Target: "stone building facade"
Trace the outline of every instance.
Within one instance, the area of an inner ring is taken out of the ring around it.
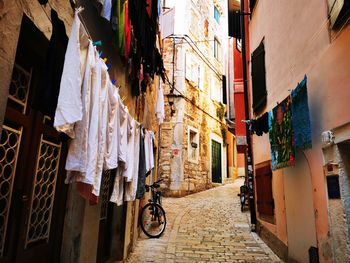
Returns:
[[[170,8],[169,13],[173,11],[173,17],[160,20],[167,25],[174,24],[167,36],[163,30],[163,57],[167,74],[168,80],[164,85],[166,108],[166,120],[161,126],[161,133],[160,176],[165,179],[164,184],[167,195],[179,196],[203,190],[210,187],[216,183],[223,183],[235,173],[234,164],[235,141],[233,135],[227,136],[228,132],[225,117],[227,107],[222,99],[227,95],[223,84],[227,80],[222,76],[226,74],[227,64],[226,54],[227,50],[227,25],[226,21],[227,1],[213,1],[199,0],[197,1],[175,1],[166,1],[166,8]],[[231,147],[229,151],[229,163],[227,156],[227,147]],[[173,23],[169,23],[169,19],[173,19]]]
[[[47,46],[52,33],[51,10],[55,10],[64,23],[67,36],[69,37],[74,14],[74,10],[70,2],[75,2],[77,6],[84,6],[82,16],[93,41],[102,40],[103,45],[99,48],[112,66],[109,71],[110,79],[116,79],[116,85],[120,87],[120,94],[131,115],[147,129],[155,132],[155,148],[158,144],[158,125],[155,113],[155,106],[159,80],[157,76],[144,93],[136,98],[131,96],[126,64],[122,62],[113,44],[114,34],[109,24],[101,18],[91,1],[80,0],[74,1],[49,0],[47,4],[41,5],[38,0],[0,0],[0,127],[1,135],[0,150],[1,154],[0,163],[1,206],[0,215],[0,262],[101,262],[125,259],[135,245],[138,235],[138,210],[143,201],[126,202],[120,207],[108,202],[108,192],[113,184],[110,176],[104,175],[102,182],[100,204],[92,206],[78,194],[75,185],[64,185],[65,174],[64,165],[67,152],[67,144],[60,136],[56,136],[49,119],[31,108],[30,100],[38,78],[38,69],[44,65]],[[49,185],[37,183],[34,171],[37,160],[43,156],[46,158],[48,165],[56,163],[58,171],[54,182],[49,180]],[[37,150],[44,144],[60,154],[53,154],[53,161],[43,155],[37,157]],[[23,92],[29,96],[21,97],[21,101],[9,99],[9,95],[16,98]],[[42,191],[50,194],[35,195],[38,186]],[[157,176],[156,168],[150,177]],[[18,112],[17,110],[24,105],[25,110]],[[45,218],[41,222],[34,218]],[[155,150],[155,160],[159,159]],[[7,157],[2,158],[5,150]],[[40,210],[34,209],[39,204]],[[53,217],[47,217],[51,212]],[[159,167],[156,160],[155,167]],[[45,139],[46,134],[51,135]],[[53,138],[52,142],[48,138]]]

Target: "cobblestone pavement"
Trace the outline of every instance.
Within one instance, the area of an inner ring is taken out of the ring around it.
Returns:
[[[244,182],[240,178],[233,183],[181,198],[163,198],[163,205],[165,209],[168,223],[165,231],[162,237],[158,239],[149,239],[142,232],[139,238],[135,249],[127,260],[128,263],[152,262],[164,262],[168,263],[183,262],[253,262],[282,262],[255,233],[250,233],[249,220],[249,212],[241,213],[239,199],[237,195],[239,187]]]

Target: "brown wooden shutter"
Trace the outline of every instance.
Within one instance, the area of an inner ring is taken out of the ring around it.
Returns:
[[[258,212],[262,215],[274,215],[274,203],[272,191],[272,173],[271,169],[270,164],[267,165],[256,169],[256,178],[257,200],[257,204]]]
[[[252,73],[253,105],[253,109],[255,114],[259,114],[266,105],[267,99],[266,83],[265,70],[265,55],[264,44],[262,41],[261,43],[252,54]]]

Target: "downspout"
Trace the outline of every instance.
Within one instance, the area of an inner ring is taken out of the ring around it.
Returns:
[[[251,138],[248,125],[246,122],[246,136],[247,144],[246,155],[245,176],[248,181],[249,189],[249,201],[251,224],[251,230],[255,232],[256,218],[255,201],[253,168],[252,153]],[[241,25],[242,47],[242,63],[244,91],[244,97],[245,117],[246,121],[250,119],[249,108],[250,102],[249,104],[248,88],[247,67],[246,50],[245,27],[245,0],[241,0],[240,3],[241,15],[240,20],[241,18]]]

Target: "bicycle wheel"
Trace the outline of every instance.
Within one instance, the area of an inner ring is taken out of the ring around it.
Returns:
[[[165,229],[166,225],[166,218],[164,209],[159,205],[154,203],[147,203],[142,209],[140,217],[140,222],[141,228],[146,235],[151,238],[157,238],[161,236]]]

